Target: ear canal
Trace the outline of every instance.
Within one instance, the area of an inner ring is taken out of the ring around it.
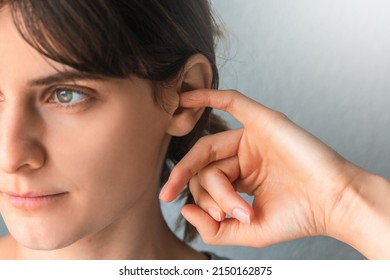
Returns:
[[[177,114],[178,114],[182,113],[184,109],[180,106],[175,110],[174,115]]]
[[[181,87],[180,92],[185,92],[193,90],[194,88],[184,80],[183,81]]]

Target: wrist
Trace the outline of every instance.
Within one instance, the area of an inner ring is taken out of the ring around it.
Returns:
[[[388,242],[388,237],[390,233],[390,182],[384,178],[378,176],[367,172],[353,165],[351,179],[349,184],[343,188],[343,190],[335,204],[334,210],[331,216],[327,235],[331,236],[352,246],[370,259],[390,259],[390,242]]]

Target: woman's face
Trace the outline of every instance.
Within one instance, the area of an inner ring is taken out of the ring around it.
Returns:
[[[64,247],[91,233],[97,232],[126,215],[140,215],[144,206],[156,194],[159,174],[169,140],[166,132],[171,116],[154,102],[151,87],[147,81],[136,78],[128,79],[87,79],[78,77],[76,72],[42,57],[21,38],[14,25],[7,9],[1,9],[0,17],[0,211],[12,235],[25,246],[40,249],[52,249]]]

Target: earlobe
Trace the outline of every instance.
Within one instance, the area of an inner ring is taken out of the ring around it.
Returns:
[[[213,74],[210,62],[204,55],[196,54],[189,59],[186,64],[181,78],[176,85],[177,95],[177,104],[179,104],[179,96],[181,93],[197,89],[210,88]],[[170,123],[167,130],[167,133],[173,136],[183,136],[191,132],[201,116],[205,108],[183,108],[177,105],[172,116]]]

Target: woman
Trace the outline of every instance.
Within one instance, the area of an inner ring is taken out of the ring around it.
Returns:
[[[0,209],[11,234],[0,241],[0,259],[206,259],[207,255],[195,251],[175,237],[163,221],[157,196],[159,184],[166,180],[170,166],[180,160],[159,197],[166,201],[171,201],[188,181],[197,204],[183,207],[183,215],[194,224],[206,242],[213,244],[230,244],[260,247],[299,237],[322,234],[332,236],[350,244],[370,258],[389,258],[390,250],[386,237],[390,230],[388,201],[390,197],[390,181],[364,171],[346,160],[283,116],[233,91],[196,90],[217,86],[213,39],[213,21],[206,1],[49,1],[0,1]],[[207,106],[216,107],[230,112],[243,123],[244,128],[203,137],[189,152],[194,142],[202,135],[224,130],[224,125],[213,116]],[[255,195],[253,208],[236,194],[236,190]],[[234,218],[226,220],[225,213]]]
[[[0,240],[0,258],[11,259],[207,259],[206,255],[194,250],[176,237],[167,227],[161,213],[158,197],[159,187],[169,173],[168,167],[180,160],[200,136],[225,129],[223,123],[205,108],[186,109],[179,107],[179,95],[184,91],[203,88],[217,88],[218,80],[214,50],[214,23],[207,0],[177,1],[94,1],[13,1],[1,0],[0,8],[0,210],[11,235]],[[191,239],[191,233],[187,231],[187,239]]]

